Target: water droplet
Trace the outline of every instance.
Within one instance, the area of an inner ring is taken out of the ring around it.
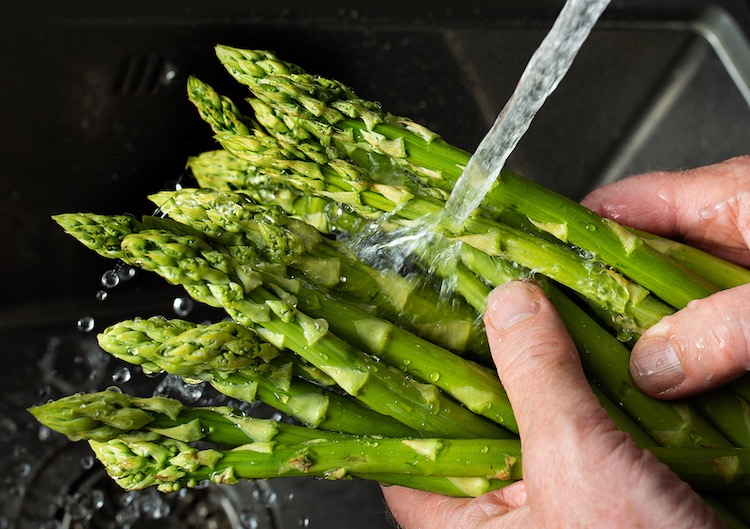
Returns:
[[[101,284],[106,288],[112,288],[117,286],[120,282],[120,278],[115,270],[108,270],[102,275],[101,280]]]
[[[251,511],[242,511],[239,516],[239,521],[242,528],[249,529],[256,529],[259,525],[258,515]]]
[[[135,276],[137,271],[135,267],[128,265],[123,265],[117,269],[117,275],[120,280],[127,281],[133,279]]]
[[[112,376],[112,381],[118,384],[128,382],[131,378],[131,370],[127,367],[123,366],[116,369]]]
[[[23,478],[29,476],[31,472],[32,468],[31,464],[25,461],[20,461],[14,469],[14,472],[17,477]]]
[[[310,519],[306,517],[300,519],[299,524],[300,527],[309,527],[310,523]]]
[[[95,459],[92,455],[88,455],[81,458],[80,463],[82,468],[87,470],[92,469],[95,463]]]
[[[89,332],[93,330],[95,325],[95,321],[93,317],[87,316],[81,318],[77,321],[76,325],[79,330],[83,332]]]
[[[10,441],[14,439],[17,433],[18,429],[17,424],[12,420],[6,417],[0,419],[0,442],[6,442]]]
[[[96,299],[99,301],[103,301],[107,299],[108,295],[108,293],[104,290],[99,290],[96,294]]]
[[[178,297],[173,300],[173,309],[176,314],[181,317],[185,317],[190,313],[193,308],[194,304],[192,298]]]
[[[37,395],[39,399],[44,400],[48,399],[52,393],[52,389],[48,384],[44,384],[37,389]],[[0,440],[2,436],[0,434]]]
[[[277,493],[272,490],[265,490],[263,497],[263,503],[267,506],[272,506],[277,503],[278,498]]]
[[[39,429],[38,434],[38,438],[42,441],[46,441],[51,437],[52,431],[48,428],[45,426],[41,426]]]
[[[181,393],[184,399],[190,402],[196,402],[202,398],[204,394],[204,383],[198,384],[184,384],[181,388]]]
[[[339,282],[342,283],[346,283],[348,279],[347,278],[347,277],[342,275],[341,277],[340,275]]]
[[[433,382],[434,382],[438,381],[440,377],[440,373],[436,371],[434,371],[429,374],[429,380]]]

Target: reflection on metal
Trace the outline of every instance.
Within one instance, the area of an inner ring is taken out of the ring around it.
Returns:
[[[656,130],[676,104],[710,57],[710,51],[719,59],[741,95],[750,107],[750,44],[735,21],[723,10],[712,6],[697,20],[684,24],[680,23],[668,24],[664,27],[682,31],[688,30],[695,34],[663,84],[657,91],[640,117],[635,121],[629,134],[625,137],[611,157],[596,181],[592,183],[592,189],[615,181],[627,175],[627,169],[643,148],[654,136]]]

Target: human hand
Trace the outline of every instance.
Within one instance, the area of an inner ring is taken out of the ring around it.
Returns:
[[[493,359],[516,414],[523,448],[523,480],[473,499],[455,498],[393,486],[383,488],[384,496],[394,516],[403,529],[458,528],[506,528],[541,529],[578,527],[615,528],[629,527],[670,528],[712,528],[721,526],[712,511],[691,489],[650,453],[639,448],[629,435],[617,430],[593,393],[584,375],[575,346],[558,315],[539,287],[530,282],[511,282],[494,290],[488,301],[485,323]]]
[[[687,243],[746,267],[750,265],[750,156],[731,159],[721,163],[687,171],[651,173],[632,177],[603,187],[593,192],[582,201],[585,206],[619,223]],[[750,313],[747,309],[750,298],[750,285],[742,285],[690,303],[685,309],[665,318],[644,333],[634,347],[631,356],[631,372],[635,382],[645,393],[664,398],[678,398],[722,385],[744,373],[750,368]]]

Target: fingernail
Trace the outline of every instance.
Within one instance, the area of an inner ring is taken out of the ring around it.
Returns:
[[[528,283],[519,281],[515,281],[503,285],[495,289],[490,295],[487,306],[486,317],[487,323],[498,330],[503,330],[532,316],[538,312],[540,307],[540,301],[539,292]]]
[[[631,356],[631,374],[638,387],[648,394],[660,394],[675,388],[685,380],[686,376],[672,342],[667,339],[659,337],[651,339],[638,343]]]

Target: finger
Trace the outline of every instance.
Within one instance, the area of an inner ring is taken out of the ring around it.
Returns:
[[[684,241],[742,265],[750,265],[750,253],[748,247],[750,238],[750,155],[731,159],[721,163],[686,171],[650,173],[631,177],[597,189],[582,200],[582,204],[603,216],[610,218],[620,223],[667,237]]]
[[[750,316],[746,308],[750,300],[750,284],[719,292],[709,297],[691,302],[686,308],[663,319],[645,332],[633,348],[630,363],[631,373],[635,383],[646,393],[655,396],[676,398],[720,386],[746,372],[750,366]]]
[[[530,282],[509,282],[497,288],[490,294],[484,319],[491,350],[500,377],[516,414],[525,455],[534,453],[538,449],[543,453],[549,451],[550,439],[558,439],[562,431],[588,430],[595,419],[602,417],[603,411],[585,378],[575,346],[554,308],[538,286]]]
[[[442,529],[448,527],[470,527],[477,529],[484,527],[500,529],[500,520],[505,521],[506,514],[515,510],[525,504],[526,496],[522,481],[475,498],[455,498],[397,486],[383,487],[382,490],[391,514],[396,520],[401,528],[406,529],[418,528],[423,529]]]

